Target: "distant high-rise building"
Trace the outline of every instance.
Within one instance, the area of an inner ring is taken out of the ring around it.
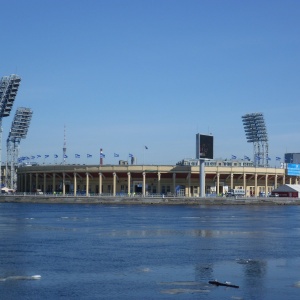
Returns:
[[[285,153],[285,159],[284,161],[285,163],[300,164],[300,153]]]

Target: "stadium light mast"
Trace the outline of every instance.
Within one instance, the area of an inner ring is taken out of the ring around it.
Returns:
[[[6,182],[7,186],[13,189],[16,189],[16,181],[17,177],[16,172],[16,167],[18,163],[19,146],[21,139],[25,139],[27,134],[30,123],[32,116],[33,111],[29,108],[21,107],[17,109],[15,114],[7,140],[7,153],[6,178]],[[8,171],[8,163],[10,166],[10,179],[8,176],[9,172]]]
[[[19,76],[12,74],[14,75],[6,76],[2,77],[0,81],[0,187],[2,187],[2,177],[1,179],[2,171],[2,119],[5,117],[9,116],[15,99],[17,94],[21,79]]]
[[[268,145],[268,138],[267,131],[263,115],[262,113],[250,113],[252,114],[247,114],[242,117],[243,124],[247,141],[249,143],[253,143],[254,161],[255,166],[269,166]]]

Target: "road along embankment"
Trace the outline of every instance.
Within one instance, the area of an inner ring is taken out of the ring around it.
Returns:
[[[24,203],[59,204],[110,204],[114,205],[118,204],[137,205],[210,205],[300,205],[300,198],[252,198],[232,198],[216,197],[215,198],[209,197],[205,198],[169,197],[116,197],[94,196],[85,196],[79,197],[65,196],[31,195],[22,196],[16,195],[0,195],[0,203]]]

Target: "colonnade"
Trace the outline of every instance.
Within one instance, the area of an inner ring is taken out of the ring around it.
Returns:
[[[58,181],[61,186],[61,194],[66,195],[66,183],[67,181],[73,185],[74,189],[72,193],[77,196],[78,179],[85,184],[85,192],[88,196],[91,186],[95,189],[98,182],[97,190],[97,194],[103,194],[103,183],[112,185],[112,190],[111,195],[116,196],[119,192],[119,176],[123,177],[121,182],[127,185],[128,194],[132,193],[132,172],[121,172],[117,170],[110,172],[89,172],[87,167],[85,172],[81,171],[67,172],[43,172],[43,170],[30,170],[29,168],[24,172],[18,173],[18,191],[23,192],[32,192],[40,186],[44,193],[48,192],[47,183],[49,187],[52,179],[52,192],[54,192]],[[273,189],[278,187],[278,183],[285,184],[286,176],[284,172],[260,174],[262,173],[236,172],[225,173],[217,169],[212,180],[206,180],[206,186],[215,186],[216,194],[220,195],[220,176],[226,175],[226,180],[230,178],[230,188],[235,188],[235,186],[241,186],[246,192],[249,197],[249,187],[251,187],[251,196],[258,196],[261,188],[267,193],[271,188]],[[188,171],[177,172],[173,171],[167,173],[172,176],[168,179],[164,178],[164,184],[169,184],[171,193],[176,194],[176,185],[180,184],[185,187],[184,195],[188,197],[192,196],[191,191],[191,187],[196,187],[199,183],[198,179],[199,173],[194,173],[191,169]],[[148,182],[147,171],[145,170],[140,172],[134,172],[135,176],[137,174],[142,177],[142,196],[146,196],[147,192],[146,187]],[[159,194],[161,193],[161,184],[162,174],[166,174],[166,172],[155,172],[155,180],[156,188]],[[177,179],[177,174],[184,173],[184,178]],[[272,184],[269,184],[269,177],[272,176]],[[153,181],[153,170],[149,179]],[[292,184],[292,179],[290,176],[289,180]],[[35,176],[35,182],[32,181]],[[297,177],[294,183],[297,183]]]

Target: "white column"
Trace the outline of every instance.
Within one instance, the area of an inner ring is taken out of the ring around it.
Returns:
[[[146,172],[144,172],[142,173],[143,177],[143,181],[142,192],[143,197],[147,196],[146,195]]]
[[[86,171],[86,196],[90,195],[89,194],[89,175]]]
[[[76,196],[77,192],[77,177],[75,171],[74,173],[74,196]]]
[[[191,197],[191,174],[189,171],[188,178],[188,197]]]
[[[99,195],[103,194],[102,193],[102,176],[103,176],[101,172],[99,174]]]
[[[268,174],[266,174],[265,177],[265,197],[269,196],[268,195]]]
[[[258,185],[257,187],[258,176],[256,172],[255,174],[255,183],[254,192],[254,196],[257,197],[258,195]]]
[[[204,198],[206,194],[205,179],[205,161],[204,159],[200,159],[199,162],[199,180],[200,196],[202,198]]]
[[[161,174],[159,171],[157,174],[157,193],[160,194],[161,192]]]
[[[63,189],[62,194],[65,195],[65,172],[63,172],[63,184],[62,185]]]
[[[128,192],[128,196],[132,195],[131,194],[131,189],[130,191],[131,183],[131,174],[129,171],[127,174],[127,179],[128,183],[127,186]]]
[[[216,191],[217,197],[219,195],[219,191],[220,179],[220,175],[221,174],[217,173],[217,184]]]
[[[113,176],[113,196],[116,196],[116,174],[114,171]]]

